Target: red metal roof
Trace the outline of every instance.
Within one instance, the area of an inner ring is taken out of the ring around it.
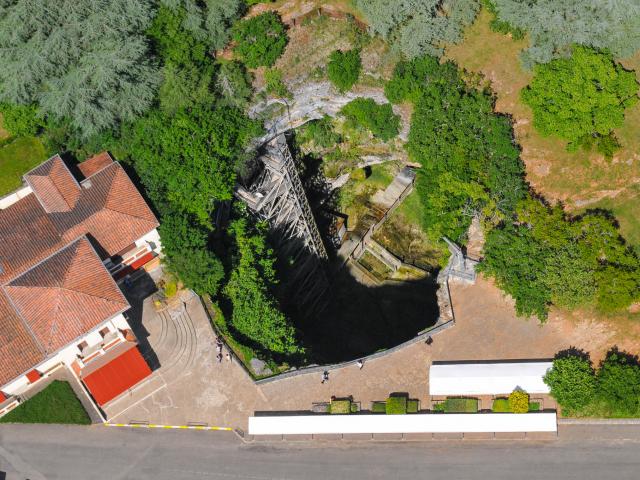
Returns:
[[[134,346],[82,379],[98,404],[103,405],[135,385],[151,374],[151,370],[136,346]]]

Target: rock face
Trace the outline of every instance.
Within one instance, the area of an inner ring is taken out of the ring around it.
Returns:
[[[273,373],[267,366],[265,362],[256,358],[252,358],[250,361],[251,368],[252,368],[256,375],[270,375]]]
[[[271,99],[251,107],[248,114],[252,118],[258,118],[276,103],[283,106],[283,111],[264,121],[267,132],[257,143],[262,144],[279,134],[291,129],[296,128],[311,120],[319,119],[326,115],[335,117],[343,106],[357,98],[370,98],[379,104],[389,103],[384,94],[383,90],[379,88],[362,88],[341,94],[328,81],[322,82],[306,83],[292,90],[293,100],[288,101],[283,99]],[[403,123],[399,136],[403,141],[407,141],[408,126]],[[394,112],[400,115],[400,108],[393,105]]]

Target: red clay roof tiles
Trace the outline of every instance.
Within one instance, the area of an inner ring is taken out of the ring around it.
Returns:
[[[89,330],[127,308],[128,304],[104,267],[95,250],[103,257],[114,255],[156,227],[157,220],[136,188],[119,164],[105,152],[79,164],[79,170],[89,178],[78,183],[59,156],[55,156],[24,176],[34,192],[0,212],[0,385],[6,383]]]

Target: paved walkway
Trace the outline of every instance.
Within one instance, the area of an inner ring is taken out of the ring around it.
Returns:
[[[124,412],[111,417],[111,422],[124,423],[134,420],[161,424],[182,425],[194,422],[217,426],[246,428],[247,418],[256,411],[275,410],[309,410],[312,402],[327,401],[333,396],[352,396],[367,409],[371,401],[384,399],[392,392],[404,392],[428,405],[428,368],[432,360],[472,360],[550,358],[559,350],[573,345],[588,349],[593,347],[593,337],[584,334],[590,330],[590,322],[573,324],[551,320],[544,327],[532,320],[524,320],[515,316],[512,304],[491,282],[480,277],[475,285],[451,284],[451,292],[456,318],[456,326],[436,336],[431,346],[420,343],[366,363],[362,370],[352,366],[331,371],[329,383],[321,384],[319,374],[308,374],[256,386],[235,361],[218,363],[215,359],[215,340],[206,315],[198,299],[193,298],[187,302],[187,315],[157,315],[149,301],[145,302],[143,323],[149,334],[148,340],[162,367],[154,374],[161,382],[144,384],[138,395],[119,405]]]

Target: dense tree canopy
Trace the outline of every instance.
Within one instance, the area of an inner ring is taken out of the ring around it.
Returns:
[[[638,415],[640,407],[640,367],[637,356],[632,356],[615,348],[608,352],[606,357],[600,365],[597,375],[598,396],[605,402],[613,413],[617,415]]]
[[[570,57],[557,59],[545,64],[537,65],[534,70],[535,75],[530,85],[522,91],[522,100],[533,109],[535,127],[544,135],[555,135],[573,142],[589,136],[607,136],[614,129],[622,126],[625,108],[636,102],[639,86],[633,72],[625,71],[621,65],[616,63],[609,54],[598,52],[588,48],[577,46]]]
[[[235,52],[246,65],[251,68],[256,68],[260,66],[272,66],[285,49],[287,42],[285,27],[280,18],[275,12],[271,11],[236,23],[233,29],[233,39],[236,43]]]
[[[248,120],[240,111],[232,108],[202,106],[168,116],[160,112],[154,112],[134,124],[131,134],[130,155],[135,161],[136,168],[150,196],[159,204],[170,203],[174,209],[193,215],[203,225],[209,224],[209,217],[216,200],[230,200],[235,182],[235,170],[244,155],[244,149],[248,141],[260,132],[260,127],[256,122]]]
[[[273,252],[266,244],[264,234],[264,226],[258,225],[258,231],[252,231],[246,219],[241,218],[232,222],[228,230],[235,242],[234,267],[224,291],[233,304],[232,326],[240,333],[272,354],[281,355],[289,355],[301,352],[296,342],[295,331],[283,313],[279,310],[277,302],[270,292],[277,280],[274,266],[275,258]]]
[[[38,104],[44,112],[57,118],[68,118],[71,125],[86,137],[125,121],[133,120],[148,109],[154,100],[160,78],[146,38],[143,33],[151,21],[155,12],[151,0],[117,0],[97,2],[88,0],[14,0],[2,2],[0,15],[0,100],[14,104]]]
[[[459,240],[470,223],[472,215],[484,210],[489,211],[491,215],[504,215],[513,211],[516,203],[527,191],[522,179],[523,169],[518,150],[514,144],[509,119],[493,114],[493,99],[486,93],[467,87],[459,75],[456,66],[449,62],[442,64],[433,56],[399,63],[385,90],[388,97],[395,102],[409,100],[415,103],[407,147],[410,157],[422,165],[417,177],[417,189],[425,206],[423,224],[434,239],[438,239],[443,235]]]
[[[387,40],[404,55],[409,58],[413,58],[426,54],[439,56],[442,52],[443,43],[454,43],[460,40],[463,28],[474,20],[479,8],[479,0],[355,0],[356,7],[363,13],[369,24],[371,32],[381,36]]]
[[[563,408],[563,412],[571,414],[588,405],[594,398],[596,391],[596,384],[595,373],[590,361],[587,356],[578,352],[562,352],[554,359],[552,369],[548,371],[544,378],[544,382],[550,387],[551,394]]]
[[[497,10],[498,18],[515,27],[525,30],[529,33],[530,47],[524,51],[522,57],[525,65],[531,67],[536,63],[546,63],[555,58],[566,55],[573,44],[578,44],[611,51],[617,57],[628,57],[640,48],[640,2],[633,0],[604,1],[600,0],[539,0],[533,1],[511,0],[493,0]]]
[[[345,51],[337,50],[331,53],[327,67],[327,72],[329,79],[338,90],[343,93],[351,89],[358,80],[362,67],[360,57],[360,52],[356,49]]]
[[[166,267],[183,282],[186,287],[192,289],[199,295],[214,294],[218,291],[219,285],[224,277],[224,270],[221,262],[208,248],[208,230],[200,225],[188,215],[177,212],[166,211],[162,218],[162,222],[159,228]]]
[[[229,30],[234,20],[242,14],[245,8],[245,2],[241,0],[160,0],[161,4],[172,9],[180,9],[186,13],[179,18],[182,27],[190,32],[195,39],[206,44],[211,50],[223,48],[229,37]]]

